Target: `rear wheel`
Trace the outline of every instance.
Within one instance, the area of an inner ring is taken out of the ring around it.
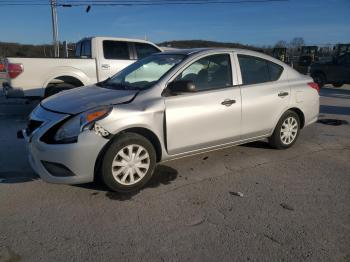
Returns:
[[[312,77],[314,81],[314,82],[318,84],[320,88],[324,86],[326,82],[326,78],[324,74],[322,73],[316,73],[312,75]]]
[[[337,88],[339,88],[343,86],[343,83],[333,83],[332,85]]]
[[[269,144],[273,147],[279,149],[285,149],[291,147],[296,141],[298,137],[300,129],[300,121],[299,117],[295,112],[291,111],[288,111],[283,114],[278,123],[272,135],[269,139]]]
[[[132,133],[126,133],[119,136],[108,148],[102,161],[102,180],[111,190],[119,192],[125,192],[136,191],[142,188],[149,180],[152,176],[154,172],[156,161],[156,154],[153,145],[144,137],[138,134]]]

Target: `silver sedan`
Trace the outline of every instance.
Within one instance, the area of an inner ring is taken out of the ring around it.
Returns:
[[[141,189],[153,175],[156,163],[199,153],[267,138],[271,146],[278,149],[287,149],[296,142],[301,129],[315,122],[319,113],[319,87],[308,77],[300,74],[287,65],[269,56],[251,51],[236,49],[192,49],[165,52],[152,55],[129,66],[111,78],[95,85],[78,88],[62,92],[42,101],[32,113],[27,127],[23,132],[27,142],[31,166],[45,181],[70,184],[92,182],[98,175],[111,190],[123,192]]]

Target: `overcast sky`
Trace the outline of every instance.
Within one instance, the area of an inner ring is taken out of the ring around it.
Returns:
[[[93,6],[88,14],[84,11],[86,7],[58,8],[59,34],[60,40],[75,41],[86,36],[111,36],[141,38],[147,37],[150,41],[159,42],[169,40],[198,39],[218,41],[239,42],[244,44],[269,45],[276,43],[279,39],[288,41],[295,37],[303,37],[307,44],[320,44],[344,42],[350,42],[350,0],[290,0],[286,2],[229,4],[202,5],[150,6],[127,6],[119,7]],[[49,6],[0,6],[1,19],[0,34],[0,41],[39,44],[52,42],[51,21],[51,12]]]

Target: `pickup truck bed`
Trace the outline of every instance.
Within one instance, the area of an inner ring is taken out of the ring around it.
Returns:
[[[23,72],[15,78],[11,80],[11,86],[7,87],[16,90],[16,97],[24,96],[20,93],[23,92],[22,86],[26,86],[25,95],[30,97],[44,96],[45,87],[50,83],[54,83],[56,82],[51,80],[61,76],[70,76],[80,81],[82,85],[92,84],[97,82],[96,67],[96,63],[95,59],[65,58],[8,58],[8,61],[15,64],[19,63],[23,65]],[[0,74],[0,78],[5,78],[4,74]],[[58,83],[61,81],[57,80],[55,81]]]

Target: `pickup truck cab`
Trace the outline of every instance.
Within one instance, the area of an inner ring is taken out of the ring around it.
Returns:
[[[3,86],[4,92],[7,97],[47,97],[60,91],[101,82],[110,77],[137,60],[158,52],[162,51],[159,47],[152,43],[144,40],[107,37],[91,37],[83,39],[76,44],[75,58],[14,58],[10,57],[5,59],[0,66],[0,78],[3,82]]]
[[[335,57],[331,61],[325,62],[318,62],[311,65],[311,69],[310,71],[311,75],[316,83],[321,87],[326,84],[332,84],[336,87],[340,87],[344,84],[350,84],[350,53],[345,53],[345,54]]]

